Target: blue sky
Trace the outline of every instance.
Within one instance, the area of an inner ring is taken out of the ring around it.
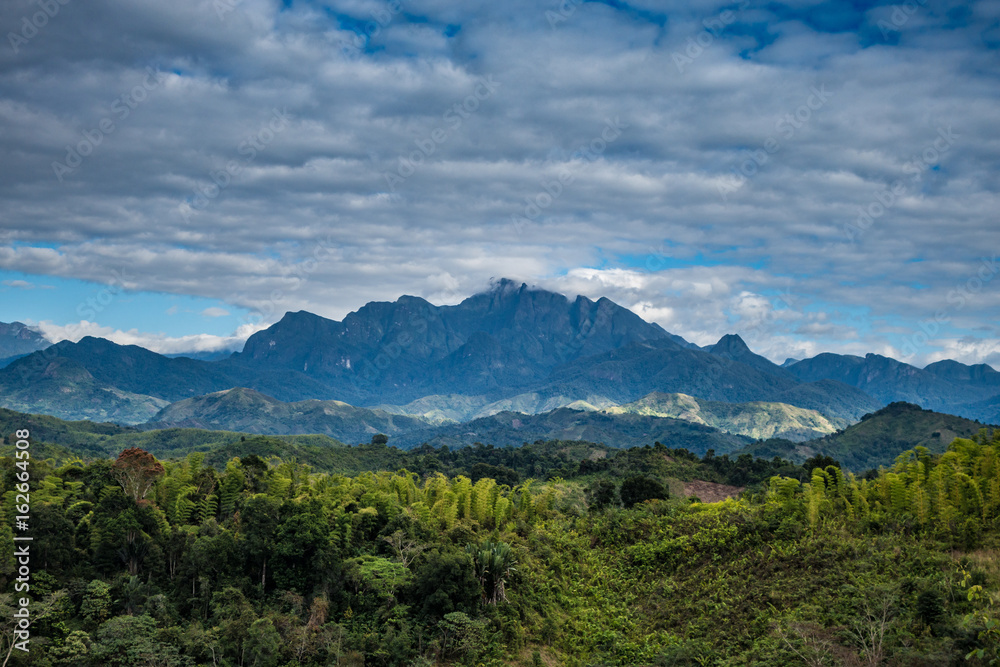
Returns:
[[[416,293],[436,303],[456,303],[503,275],[570,295],[606,296],[700,345],[734,331],[774,361],[826,351],[885,354],[921,365],[942,358],[1000,364],[1000,280],[994,281],[1000,184],[1000,2],[847,3],[843,2],[443,2],[439,0],[198,0],[67,3],[31,36],[19,32],[38,4],[14,0],[0,6],[0,175],[0,321],[29,321],[53,339],[98,335],[167,352],[238,347],[247,335],[294,309],[339,318],[367,302]]]

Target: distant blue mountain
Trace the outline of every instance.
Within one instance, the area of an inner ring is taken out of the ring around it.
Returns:
[[[499,401],[539,412],[578,401],[604,405],[633,401],[653,392],[682,393],[707,400],[731,402],[779,401],[850,421],[900,399],[942,411],[991,421],[1000,404],[1000,374],[989,367],[940,362],[921,369],[884,357],[823,354],[780,366],[751,351],[738,335],[726,335],[714,345],[700,348],[606,299],[573,298],[502,279],[489,290],[451,306],[436,306],[419,297],[403,296],[393,302],[371,302],[338,322],[306,312],[287,313],[279,322],[249,338],[241,352],[213,360],[163,356],[137,346],[120,346],[103,339],[85,338],[77,343],[64,342],[17,359],[0,370],[0,404],[29,412],[34,404],[61,418],[86,418],[103,397],[115,396],[121,421],[137,421],[156,406],[243,386],[284,402],[314,399],[343,401],[354,406],[402,405],[431,396],[439,407],[449,396],[476,397],[477,406]],[[31,382],[42,388],[25,394],[24,386]]]

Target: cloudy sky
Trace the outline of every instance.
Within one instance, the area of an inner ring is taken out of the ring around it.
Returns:
[[[456,303],[503,275],[571,295],[606,296],[700,345],[737,331],[754,349],[778,361],[828,351],[887,354],[919,365],[945,357],[1000,366],[1000,280],[995,259],[1000,239],[1000,2],[784,3],[689,1],[446,2],[441,0],[6,0],[0,11],[0,307],[0,320],[34,323],[54,339],[96,334],[166,352],[231,345],[292,309],[338,318],[368,302],[414,293],[436,303]]]

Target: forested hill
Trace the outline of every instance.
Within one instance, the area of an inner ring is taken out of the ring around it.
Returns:
[[[602,665],[983,664],[1000,658],[1000,614],[989,598],[1000,582],[992,554],[1000,545],[1000,439],[956,440],[942,456],[918,447],[871,480],[859,479],[824,460],[803,468],[782,463],[687,454],[657,446],[620,451],[612,458],[583,443],[555,443],[542,450],[578,460],[575,478],[513,479],[496,464],[496,477],[384,471],[349,476],[314,472],[300,462],[247,454],[215,469],[200,452],[175,461],[159,461],[141,449],[126,450],[115,460],[64,463],[0,456],[0,491],[7,517],[14,511],[16,474],[31,470],[31,654],[12,653],[12,663],[104,667],[224,665],[315,667],[330,665]],[[747,472],[752,488],[739,499],[703,505],[665,475],[727,469]],[[0,653],[11,649],[14,569],[10,521],[1,522],[7,546],[0,553]],[[411,453],[443,469],[452,451],[427,449]],[[507,470],[517,471],[527,450],[510,449]],[[488,453],[486,447],[464,450],[469,457]]]

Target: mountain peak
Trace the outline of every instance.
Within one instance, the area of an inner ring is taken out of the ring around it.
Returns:
[[[495,293],[509,294],[510,293],[529,290],[527,284],[523,282],[519,282],[513,279],[502,277],[497,279],[491,277],[488,292]]]
[[[737,334],[726,334],[712,347],[711,352],[717,354],[723,352],[727,352],[731,354],[737,353],[739,354],[752,353],[750,349],[742,338]]]
[[[776,365],[768,359],[753,352],[738,334],[726,334],[713,346],[707,350],[710,354],[739,362],[774,376],[786,378],[792,377],[789,371]]]

